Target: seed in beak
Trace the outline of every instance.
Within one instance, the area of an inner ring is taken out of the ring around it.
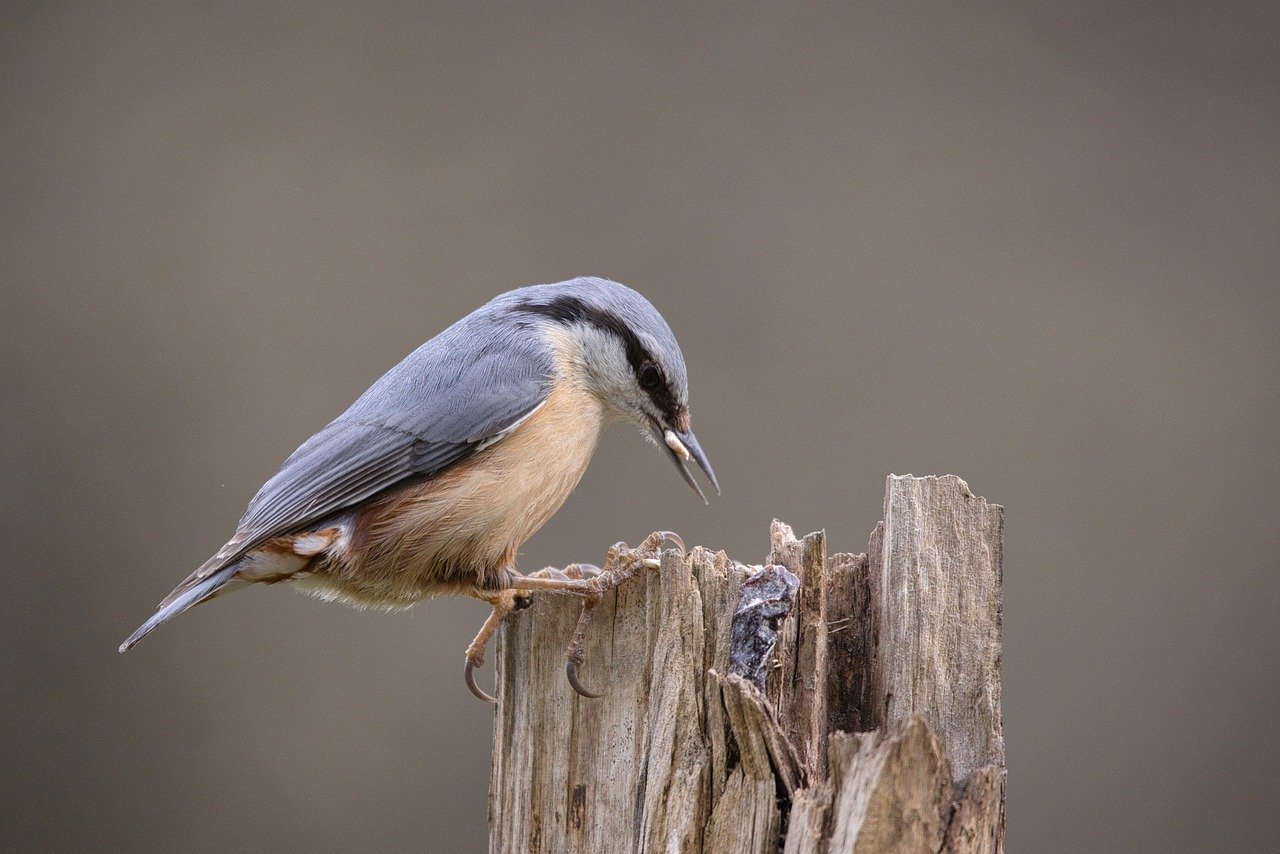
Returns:
[[[664,441],[671,450],[684,461],[690,461],[691,457],[689,450],[674,432],[668,428],[663,434]]]

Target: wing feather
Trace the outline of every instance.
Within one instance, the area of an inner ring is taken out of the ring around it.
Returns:
[[[349,410],[301,445],[252,499],[232,540],[186,581],[184,587],[206,578],[269,539],[296,530],[354,506],[407,479],[438,474],[501,439],[545,401],[554,375],[554,358],[540,335],[513,335],[509,324],[498,324],[501,315],[481,309],[434,337],[376,382]]]

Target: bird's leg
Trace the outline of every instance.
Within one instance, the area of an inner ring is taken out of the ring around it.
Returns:
[[[582,684],[578,676],[578,668],[582,665],[585,655],[583,648],[586,630],[604,593],[619,586],[628,580],[641,568],[658,568],[661,561],[657,558],[662,542],[672,538],[684,552],[684,542],[672,532],[655,532],[648,537],[635,549],[629,549],[624,542],[617,543],[608,550],[604,571],[592,581],[597,582],[600,592],[593,596],[584,597],[576,627],[566,651],[566,676],[575,693],[588,698],[600,698],[604,693],[591,691]]]
[[[604,594],[628,580],[641,568],[655,569],[660,566],[659,553],[663,543],[670,539],[684,552],[684,544],[679,536],[671,532],[654,532],[633,550],[620,542],[610,548],[603,571],[592,564],[578,563],[567,565],[563,570],[549,566],[527,576],[512,572],[509,587],[499,593],[478,597],[494,606],[492,611],[467,651],[464,675],[468,687],[475,696],[488,702],[496,702],[495,698],[482,691],[475,682],[474,670],[483,664],[487,643],[502,621],[512,611],[528,607],[532,599],[527,595],[529,591],[544,590],[579,596],[584,601],[574,633],[566,653],[566,674],[572,688],[582,696],[595,698],[603,695],[588,691],[578,679],[577,669],[583,662],[585,633],[595,609]]]
[[[520,589],[528,579],[535,579],[534,584],[539,584],[538,580],[551,580],[555,586],[549,587],[543,585],[540,589],[551,589],[563,592],[577,592],[578,585],[574,585],[574,589],[566,590],[557,582],[566,582],[589,581],[601,575],[603,571],[593,564],[583,563],[574,563],[566,566],[562,569],[554,567],[546,567],[528,575],[516,575],[511,582],[511,586],[515,589]]]
[[[584,603],[573,638],[570,644],[569,663],[567,667],[567,674],[572,687],[581,695],[594,697],[599,696],[588,691],[577,681],[576,666],[583,661],[582,645],[586,627],[589,623],[591,612],[601,599],[600,595],[580,594],[576,584],[570,592],[579,595],[583,595]],[[602,575],[602,570],[593,564],[575,563],[567,566],[562,570],[554,567],[547,567],[520,579],[549,580],[555,582],[581,581],[585,578],[589,581]],[[565,591],[563,585],[551,589]]]
[[[564,571],[550,567],[528,575],[515,575],[510,582],[510,588],[523,591],[544,590],[569,594],[586,598],[603,594],[629,579],[641,567],[655,569],[660,566],[659,554],[662,543],[668,540],[675,542],[683,553],[684,544],[681,538],[673,532],[661,531],[652,534],[633,550],[621,542],[611,547],[604,571],[589,564],[572,564]],[[592,575],[588,578],[580,577],[584,571]]]
[[[601,595],[584,598],[573,636],[566,650],[566,676],[573,690],[583,697],[596,698],[603,696],[602,693],[593,692],[583,686],[579,680],[577,670],[584,660],[585,656],[583,646],[586,630],[589,625],[595,609],[601,601]]]
[[[575,692],[590,699],[603,696],[584,687],[578,677],[578,668],[582,665],[585,655],[583,647],[587,628],[603,594],[623,584],[642,568],[655,569],[660,566],[659,554],[662,544],[669,539],[675,542],[683,553],[685,547],[681,537],[671,532],[660,531],[652,534],[633,550],[621,541],[609,549],[603,570],[588,580],[585,586],[568,584],[576,580],[567,572],[563,573],[549,568],[529,577],[520,578],[516,584],[529,580],[559,582],[558,586],[539,586],[538,589],[550,589],[582,596],[583,602],[573,636],[566,650],[566,676]],[[565,569],[576,569],[577,565]]]
[[[488,641],[506,616],[519,607],[528,607],[518,601],[522,598],[527,602],[528,597],[519,597],[517,591],[508,589],[483,599],[492,605],[492,611],[466,651],[466,662],[464,668],[464,678],[469,689],[477,698],[490,703],[496,703],[496,698],[481,690],[475,681],[474,670],[483,665]]]
[[[493,609],[467,650],[464,671],[464,678],[469,689],[477,698],[493,704],[497,700],[477,685],[474,671],[483,665],[488,642],[501,623],[513,611],[522,610],[532,605],[532,595],[513,587],[495,594],[485,594],[476,596],[491,605]],[[540,571],[536,576],[570,580],[581,580],[585,577],[591,578],[599,575],[602,571],[592,564],[576,563],[565,567],[563,571],[550,567]]]

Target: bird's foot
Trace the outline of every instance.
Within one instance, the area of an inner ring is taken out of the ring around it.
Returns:
[[[626,543],[620,542],[611,547],[606,558],[605,569],[591,579],[597,589],[583,596],[583,602],[573,636],[566,650],[566,676],[573,690],[585,698],[599,698],[604,694],[591,691],[582,684],[578,675],[578,669],[583,663],[585,656],[584,648],[585,632],[604,593],[621,585],[642,568],[655,569],[660,567],[661,546],[669,540],[675,543],[683,554],[685,550],[683,540],[674,532],[660,531],[650,535],[634,549],[629,548]]]
[[[477,698],[490,703],[496,703],[496,698],[483,691],[476,683],[474,671],[483,665],[488,641],[506,616],[514,610],[525,608],[531,604],[531,599],[528,595],[521,597],[516,590],[505,590],[486,600],[492,605],[492,611],[466,651],[466,662],[464,666],[464,679],[469,689]]]
[[[493,610],[466,651],[464,677],[467,687],[477,698],[494,704],[497,700],[478,686],[475,677],[475,671],[483,666],[488,642],[505,617],[512,612],[526,609],[534,603],[532,591],[512,588],[492,595],[485,595],[482,599],[492,605]],[[584,563],[567,565],[563,570],[548,567],[528,577],[563,580],[573,582],[593,578],[601,574],[601,570],[593,565]]]
[[[562,569],[548,567],[528,575],[513,574],[510,588],[492,598],[493,611],[468,649],[464,674],[468,687],[475,696],[490,703],[497,701],[476,685],[473,672],[483,664],[485,648],[490,637],[510,612],[530,607],[533,591],[544,590],[580,596],[583,603],[572,639],[566,651],[566,675],[571,686],[578,694],[592,699],[603,695],[584,688],[578,677],[578,669],[584,661],[584,639],[594,611],[604,594],[633,577],[640,569],[659,569],[662,544],[670,540],[685,552],[683,540],[674,532],[660,531],[647,536],[634,550],[621,541],[609,549],[603,570],[591,564],[575,563]]]
[[[522,578],[532,578],[551,579],[563,581],[577,581],[594,579],[602,574],[601,568],[593,564],[583,563],[572,563],[561,569],[554,567],[546,567]]]

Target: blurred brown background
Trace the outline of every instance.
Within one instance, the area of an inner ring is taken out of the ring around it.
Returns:
[[[0,844],[27,849],[319,851],[484,849],[491,712],[467,694],[458,671],[483,607],[449,599],[390,616],[327,606],[278,588],[246,592],[186,615],[122,658],[114,648],[161,596],[226,539],[249,497],[287,454],[410,349],[500,290],[588,272],[639,287],[670,319],[691,366],[695,423],[726,490],[704,509],[657,452],[622,428],[608,435],[578,493],[523,552],[523,567],[598,558],[609,543],[665,527],[749,561],[763,557],[771,516],[805,530],[826,526],[837,549],[864,550],[888,473],[959,473],[977,493],[1007,506],[1004,688],[1011,851],[1258,849],[1277,834],[1277,605],[1280,127],[1277,5],[1012,3],[975,5],[794,4],[546,9],[449,5],[6,4],[0,16],[3,335],[3,753],[0,757]]]

